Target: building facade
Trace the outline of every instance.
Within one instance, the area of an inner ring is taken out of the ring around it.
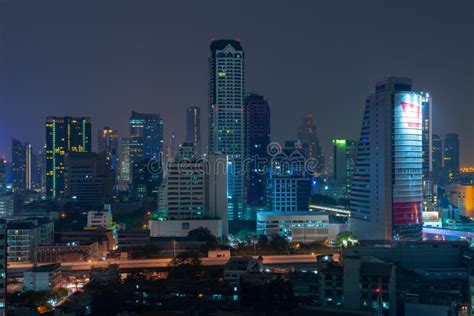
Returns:
[[[200,108],[193,106],[187,108],[186,113],[186,142],[194,144],[197,154],[201,154],[202,150],[201,145],[201,121]]]
[[[269,161],[267,152],[270,141],[270,108],[268,102],[263,96],[256,94],[248,94],[245,99],[245,108],[246,138],[246,151],[247,163],[246,168],[247,172],[246,177],[246,202],[248,207],[258,207],[265,206],[266,202],[266,176],[268,171]],[[255,214],[246,214],[249,219],[255,218]]]
[[[98,153],[105,153],[109,166],[110,164],[112,187],[113,191],[116,190],[119,172],[119,136],[118,131],[113,129],[109,127],[105,127],[98,131]]]
[[[228,155],[229,163],[229,170],[232,175],[228,177],[228,216],[229,220],[243,219],[244,186],[243,161],[245,153],[245,131],[244,108],[244,97],[245,75],[244,53],[241,43],[235,40],[214,40],[210,45],[209,72],[209,153]]]
[[[444,140],[443,160],[445,176],[448,182],[452,182],[459,176],[460,162],[460,146],[458,134],[452,133],[447,133]]]
[[[64,196],[65,186],[65,174],[66,170],[65,161],[66,154],[70,152],[91,152],[91,123],[89,117],[48,117],[46,121],[46,196],[54,198]]]
[[[303,119],[297,131],[297,138],[303,145],[307,150],[307,158],[312,160],[317,163],[316,167],[314,171],[316,175],[320,175],[323,173],[325,166],[324,155],[321,148],[316,128],[312,114],[307,114]]]
[[[347,198],[350,197],[353,176],[355,167],[355,163],[357,152],[357,140],[346,140],[338,139],[332,141],[334,153],[333,152],[334,157],[333,166],[334,164],[333,173],[334,181],[336,186],[342,189],[343,196]]]
[[[24,143],[18,140],[13,138],[12,141],[12,164],[13,186],[13,191],[17,192],[28,191],[32,189],[32,145],[26,142]]]
[[[421,239],[422,219],[421,209],[423,199],[422,182],[423,178],[422,161],[422,135],[421,94],[412,91],[412,81],[408,78],[389,77],[385,80],[377,83],[374,92],[367,97],[364,113],[351,194],[351,209],[350,226],[360,239]]]

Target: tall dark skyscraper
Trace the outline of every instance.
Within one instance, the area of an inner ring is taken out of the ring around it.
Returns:
[[[46,121],[46,194],[50,197],[58,197],[63,196],[65,188],[65,181],[64,177],[66,169],[65,162],[65,155],[70,152],[91,152],[91,122],[89,117],[48,117]]]
[[[244,51],[239,41],[233,40],[215,40],[210,44],[209,72],[209,154],[228,154],[229,164],[228,191],[228,220],[243,219],[244,176],[243,169],[243,162],[245,151],[244,93],[245,77],[244,69]]]
[[[433,156],[432,158],[432,97],[427,93],[422,93],[422,130],[423,152],[423,170],[424,178],[427,179],[431,177]]]
[[[436,134],[433,134],[432,139],[432,168],[433,180],[433,184],[439,185],[442,178],[443,160],[443,151],[442,140],[440,136]]]
[[[202,149],[201,148],[201,124],[200,107],[188,107],[186,111],[186,142],[194,144],[195,149],[198,154],[201,154]]]
[[[32,149],[31,144],[25,142],[23,143],[16,139],[12,139],[12,164],[13,186],[13,191],[27,191],[32,189]]]
[[[0,194],[6,192],[7,173],[6,168],[6,164],[7,164],[6,160],[2,157],[0,157]]]
[[[459,175],[460,163],[460,146],[458,134],[452,133],[448,133],[450,134],[446,134],[444,142],[444,154],[443,152],[444,170],[448,181],[452,181]]]
[[[98,131],[98,153],[105,153],[105,157],[106,157],[110,166],[112,187],[115,191],[117,185],[119,170],[119,136],[118,131],[113,129],[109,127],[105,127]]]
[[[312,114],[307,114],[304,118],[297,131],[297,137],[298,139],[308,151],[307,155],[309,159],[317,161],[316,174],[318,175],[324,173],[324,155],[321,148],[313,118]]]
[[[389,77],[385,80],[377,83],[375,89],[375,93],[370,94],[366,101],[363,119],[351,194],[351,216],[349,221],[350,229],[354,231],[360,239],[391,239],[400,240],[413,239],[417,240],[421,239],[422,227],[422,205],[423,197],[422,182],[423,178],[422,121],[422,95],[412,91],[412,80],[408,78]]]
[[[163,120],[159,114],[147,114],[132,112],[129,122],[130,132],[129,142],[130,154],[130,161],[133,162],[140,161],[146,159],[159,159],[162,153],[163,137]]]
[[[246,200],[248,206],[264,206],[266,203],[266,172],[268,165],[268,159],[267,148],[270,143],[270,108],[268,102],[263,96],[256,94],[250,94],[245,99],[245,112],[246,134],[246,155],[248,163],[247,167]]]

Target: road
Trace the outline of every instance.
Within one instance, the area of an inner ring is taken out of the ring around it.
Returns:
[[[172,259],[170,258],[163,259],[146,259],[124,260],[113,260],[84,262],[64,262],[60,264],[63,271],[87,271],[91,269],[91,267],[101,267],[105,268],[112,264],[118,264],[121,269],[134,269],[157,268],[166,268]],[[289,264],[294,264],[315,263],[317,254],[313,254],[309,255],[287,255],[267,256],[263,256],[265,266],[266,265]],[[228,258],[201,258],[202,264],[205,266],[223,266],[228,260]],[[7,269],[11,272],[20,272],[32,268],[32,264],[9,264]]]

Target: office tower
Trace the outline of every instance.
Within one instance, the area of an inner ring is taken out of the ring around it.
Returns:
[[[460,164],[460,146],[459,141],[458,134],[452,133],[448,133],[450,134],[446,134],[444,142],[444,149],[443,158],[445,175],[446,175],[448,181],[451,182],[456,179],[459,174]]]
[[[446,185],[445,190],[445,195],[450,202],[454,205],[458,207],[461,215],[473,219],[474,217],[474,184],[466,184],[454,183],[452,184]]]
[[[390,239],[401,240],[412,239],[416,240],[421,239],[422,220],[421,205],[423,200],[422,185],[422,118],[421,107],[422,95],[412,91],[412,80],[408,78],[389,77],[385,80],[377,83],[374,92],[369,95],[366,101],[362,124],[360,140],[358,146],[356,163],[352,185],[350,227],[360,239]]]
[[[69,152],[66,156],[66,163],[65,190],[65,196],[72,198],[82,206],[94,208],[95,207],[100,207],[105,203],[109,202],[111,197],[111,178],[110,165],[105,152],[99,154],[95,153],[77,152]]]
[[[248,206],[264,206],[266,203],[266,177],[268,166],[268,157],[267,150],[270,143],[270,108],[268,102],[263,96],[256,94],[251,94],[245,97],[245,107],[246,137],[246,153],[247,163],[246,168],[247,172],[246,191],[246,201]]]
[[[196,148],[193,142],[185,142],[180,145],[177,153],[175,159],[177,161],[187,160],[191,160],[193,158],[199,158],[199,157],[196,151]]]
[[[432,155],[432,145],[433,141],[432,136],[432,98],[429,93],[425,93],[421,92],[422,98],[422,131],[423,167],[423,174],[425,179],[429,179],[431,177],[433,156]]]
[[[200,107],[188,107],[186,111],[186,142],[190,143],[194,143],[194,145],[198,154],[201,154],[201,126]]]
[[[27,263],[34,263],[36,258],[36,253],[38,241],[38,227],[33,223],[29,221],[10,221],[7,225],[7,236],[8,254],[7,258],[8,262]]]
[[[274,212],[308,211],[311,192],[312,174],[306,170],[305,165],[306,160],[305,151],[299,142],[289,142],[287,141],[283,149],[271,158],[271,163],[267,178],[267,191],[266,195],[267,201],[267,207],[269,211]]]
[[[244,191],[244,171],[242,165],[245,153],[244,106],[244,86],[245,82],[244,65],[244,51],[239,41],[233,40],[215,40],[210,44],[209,72],[209,154],[227,154],[229,159],[228,195],[229,199],[228,216],[229,220],[242,219],[242,215]]]
[[[440,136],[435,134],[433,134],[432,139],[432,168],[433,180],[433,184],[438,185],[439,185],[442,177],[443,161],[443,151],[442,140]]]
[[[146,159],[138,161],[131,163],[131,194],[134,199],[139,200],[147,198],[158,199],[159,188],[162,183],[163,177],[163,172],[161,163],[159,160],[151,159]]]
[[[64,193],[64,189],[65,157],[68,152],[91,152],[91,122],[89,117],[48,117],[46,121],[46,195],[49,197],[61,197]]]
[[[15,207],[15,195],[11,192],[3,192],[5,193],[0,193],[0,219],[9,219],[14,215]]]
[[[354,174],[356,157],[357,153],[357,140],[348,140],[338,139],[332,141],[333,145],[334,155],[334,160],[333,175],[335,184],[337,187],[342,189],[342,194],[345,198],[349,198],[351,190],[353,174]]]
[[[6,305],[7,283],[7,231],[6,229],[7,225],[6,220],[0,219],[0,316],[6,315]]]
[[[32,189],[32,146],[28,143],[23,143],[13,138],[12,141],[12,163],[13,185],[13,191],[18,192],[24,191],[28,191]]]
[[[129,122],[130,132],[129,146],[130,150],[130,162],[138,162],[145,159],[159,159],[162,151],[163,135],[163,120],[159,114],[147,114],[132,112]]]
[[[176,132],[174,131],[172,131],[170,135],[169,140],[166,144],[165,149],[165,163],[166,163],[171,160],[174,160],[176,155],[178,146],[177,145]]]
[[[105,127],[98,131],[98,153],[106,153],[106,156],[110,163],[111,177],[113,191],[115,191],[117,187],[118,176],[119,172],[119,138],[118,131],[110,128],[111,127]]]
[[[0,194],[6,192],[7,173],[6,166],[7,162],[6,161],[3,157],[0,157]]]
[[[119,145],[119,185],[122,190],[128,188],[128,185],[131,180],[131,175],[130,152],[130,142],[128,138],[121,138]]]
[[[300,126],[297,131],[297,137],[300,142],[307,145],[308,154],[308,158],[313,160],[317,162],[317,166],[315,171],[315,175],[321,175],[324,171],[324,155],[321,148],[317,134],[312,114],[307,114],[304,118]]]
[[[44,194],[46,189],[45,187],[46,171],[45,173],[46,165],[45,152],[44,150],[32,155],[32,189],[39,193]]]

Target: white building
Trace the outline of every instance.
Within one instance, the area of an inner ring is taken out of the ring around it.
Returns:
[[[295,212],[257,212],[257,235],[263,235],[270,237],[278,235],[288,237],[289,241],[307,243],[325,240],[329,237],[329,215],[325,212],[312,212],[299,211]]]
[[[36,254],[36,249],[38,241],[38,230],[37,226],[33,223],[29,221],[16,221],[7,223],[7,233],[8,255],[8,262],[15,262],[30,263],[34,262]]]
[[[152,220],[148,221],[148,227],[150,231],[150,237],[186,237],[190,231],[202,227],[207,228],[214,236],[218,237],[222,237],[224,234],[224,227],[222,219],[201,219],[180,220],[178,219],[174,220],[172,219],[163,221],[159,220]]]
[[[234,172],[232,177],[228,177],[229,199],[228,220],[243,219],[243,209],[242,205],[244,192],[242,165],[245,154],[245,148],[244,91],[245,78],[244,67],[244,52],[240,41],[224,39],[213,41],[210,46],[209,69],[209,153],[223,153],[228,155],[231,168]]]
[[[87,214],[87,227],[90,228],[104,228],[109,229],[113,226],[113,222],[112,213],[109,211],[89,211]]]
[[[412,80],[408,78],[391,77],[377,83],[374,92],[369,95],[366,100],[351,191],[351,200],[349,224],[351,230],[361,239],[375,239],[420,240],[422,236],[423,171],[422,148],[422,94],[412,91]]]
[[[24,284],[23,291],[37,291],[54,290],[58,288],[62,285],[63,281],[61,271],[61,267],[60,263],[55,263],[36,267],[23,273],[24,279]]]

